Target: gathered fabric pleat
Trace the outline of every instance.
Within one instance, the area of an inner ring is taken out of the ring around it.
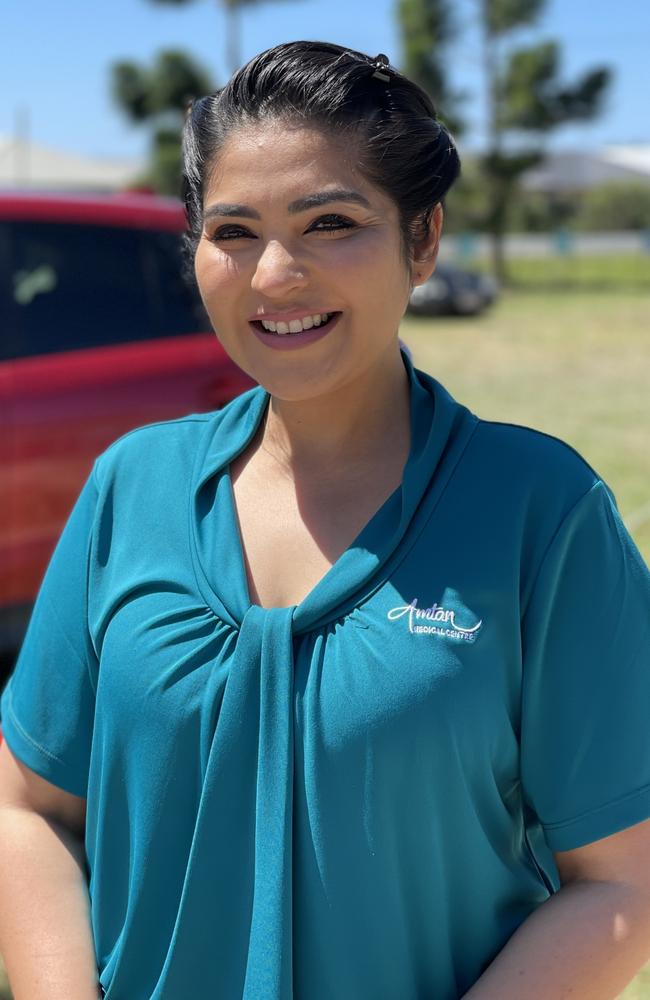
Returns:
[[[219,995],[210,990],[223,989],[223,996],[240,996],[245,1000],[264,1000],[269,997],[292,998],[292,902],[293,684],[292,607],[267,609],[252,604],[241,623],[235,656],[227,681],[209,755],[187,873],[167,960],[153,997]],[[214,914],[211,927],[196,924],[196,914]],[[174,960],[174,956],[193,954],[197,961],[190,967]],[[228,899],[228,907],[215,905],[216,901]],[[213,858],[208,870],[205,856]]]
[[[242,631],[246,630],[247,655],[256,657],[259,664],[259,711],[260,715],[256,793],[255,845],[255,881],[251,927],[251,938],[243,997],[247,1000],[292,996],[292,867],[293,745],[293,681],[292,614],[295,607],[265,609],[253,604],[242,622]]]

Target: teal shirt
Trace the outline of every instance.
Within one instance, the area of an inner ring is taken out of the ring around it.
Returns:
[[[478,419],[402,354],[411,390],[411,447],[402,482],[301,605],[266,610],[250,603],[228,465],[255,435],[270,397],[258,386],[218,411],[140,427],[117,440],[97,458],[47,569],[17,664],[1,700],[3,734],[14,754],[46,780],[87,800],[86,848],[93,934],[100,978],[109,1000],[290,1000],[455,1000],[469,989],[523,921],[560,886],[552,852],[579,847],[650,817],[650,576],[618,513],[613,494],[571,447],[538,431]]]

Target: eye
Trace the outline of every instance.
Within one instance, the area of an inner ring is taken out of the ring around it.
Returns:
[[[216,230],[209,238],[212,241],[224,241],[239,238],[242,234],[245,235],[249,232],[241,227],[231,225],[222,227]]]
[[[331,232],[342,229],[356,228],[356,223],[344,217],[334,214],[329,214],[318,218],[310,229],[322,232]],[[323,228],[319,227],[322,222],[330,223]]]

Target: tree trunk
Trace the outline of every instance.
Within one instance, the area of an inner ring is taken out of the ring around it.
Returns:
[[[232,75],[241,66],[241,56],[240,5],[237,3],[226,3],[227,41],[227,49],[226,56],[229,75]]]
[[[500,286],[505,286],[509,284],[509,276],[505,252],[504,237],[505,235],[502,229],[496,227],[492,230],[491,237],[492,265],[494,277]]]
[[[494,166],[484,172],[489,191],[491,251],[493,274],[500,286],[508,282],[507,266],[504,247],[504,236],[506,205],[502,179],[498,175],[498,163],[503,153],[503,132],[499,110],[500,102],[498,75],[498,37],[490,31],[489,23],[489,0],[480,0],[482,9],[484,69],[486,81],[487,101],[487,139],[488,155]]]

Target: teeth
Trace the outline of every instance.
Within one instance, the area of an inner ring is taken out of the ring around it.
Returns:
[[[304,317],[302,320],[292,320],[288,323],[280,321],[277,322],[261,320],[262,326],[268,331],[283,335],[291,333],[298,333],[304,330],[308,330],[315,326],[317,327],[328,321],[332,314],[314,314],[316,315]]]

